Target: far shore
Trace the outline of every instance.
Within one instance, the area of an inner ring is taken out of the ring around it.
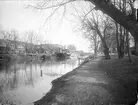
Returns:
[[[64,56],[66,57],[56,57],[52,55],[51,56],[49,55],[41,56],[38,54],[34,55],[36,56],[32,56],[25,54],[1,54],[2,58],[1,56],[0,62],[3,63],[1,62],[5,63],[3,62],[17,61],[21,62],[24,61],[38,61],[53,60],[61,60],[68,59],[68,57]]]

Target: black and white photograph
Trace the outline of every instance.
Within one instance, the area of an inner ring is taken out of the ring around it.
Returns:
[[[138,0],[0,0],[0,105],[138,105]]]

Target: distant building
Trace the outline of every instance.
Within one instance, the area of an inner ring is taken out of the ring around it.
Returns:
[[[17,41],[7,40],[0,39],[0,52],[2,53],[6,53],[7,51],[5,50],[8,50],[8,52],[13,53],[17,53],[22,52],[23,53],[25,49],[24,46],[24,42]]]
[[[10,53],[31,53],[40,54],[44,53],[50,55],[54,54],[56,52],[60,52],[62,51],[67,52],[67,50],[62,48],[65,48],[61,45],[55,44],[47,44],[35,45],[31,43],[29,43],[18,41],[8,40],[0,39],[0,53],[5,53],[7,51]]]
[[[3,42],[5,41],[0,40],[0,54],[3,53],[5,53],[6,47],[6,43]]]

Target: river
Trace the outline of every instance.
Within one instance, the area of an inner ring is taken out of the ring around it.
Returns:
[[[69,59],[61,61],[50,60],[42,62],[25,62],[27,61],[22,62],[18,62],[16,61],[8,63],[2,64],[0,66],[0,104],[3,103],[5,103],[11,105],[26,105],[30,104],[39,99],[43,96],[49,91],[52,86],[51,85],[52,80],[53,80],[63,75],[72,70],[78,66],[78,63],[76,59]]]

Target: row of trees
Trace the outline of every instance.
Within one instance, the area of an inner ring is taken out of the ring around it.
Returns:
[[[14,30],[9,31],[5,31],[1,29],[0,30],[0,39],[4,40],[5,47],[5,51],[3,52],[8,52],[10,49],[11,44],[10,40],[12,40],[16,42],[19,38],[18,37],[18,32]],[[15,49],[17,47],[17,43],[14,43]]]
[[[24,53],[47,53],[51,54],[55,52],[60,52],[60,50],[68,49],[69,52],[77,50],[75,49],[77,48],[73,45],[67,45],[65,49],[64,47],[64,46],[56,44],[52,44],[48,41],[42,41],[39,35],[32,31],[25,32],[22,36],[22,38],[18,31],[14,30],[6,31],[7,30],[2,30],[2,29],[1,27],[0,34],[0,38],[2,42],[3,40],[4,44],[4,52],[12,52],[12,50],[14,50],[13,52],[17,52],[15,51],[19,49],[19,46],[21,46]],[[2,44],[1,42],[0,45]]]
[[[93,10],[89,15],[90,16],[86,16],[87,12],[83,12],[82,15],[79,16],[79,20],[81,24],[80,25],[79,31],[82,30],[83,34],[85,37],[85,38],[89,39],[94,47],[94,51],[95,55],[97,55],[98,49],[102,46],[103,51],[106,58],[106,59],[110,59],[109,50],[109,48],[111,53],[111,50],[115,50],[117,47],[118,57],[119,58],[123,58],[126,51],[128,54],[130,58],[130,54],[129,47],[130,47],[129,42],[131,37],[130,34],[125,28],[118,24],[108,16],[107,15],[102,13],[103,12]]]
[[[38,34],[37,34],[33,31],[28,31],[21,35],[20,36],[18,31],[14,29],[10,30],[5,30],[1,28],[0,31],[0,38],[9,41],[7,40],[12,40],[17,42],[18,41],[22,41],[28,43],[39,44],[43,41],[41,40],[40,39],[40,38]],[[21,36],[23,37],[18,37]]]
[[[35,45],[48,44],[49,44],[48,41],[42,41],[38,34],[36,34],[36,33],[32,31],[28,31],[23,34],[24,35],[19,35],[19,32],[16,30],[10,30],[8,31],[1,28],[0,31],[0,38],[2,42],[3,40],[4,44],[4,52],[11,52],[13,49],[15,53],[17,49],[18,50],[21,45],[22,48],[21,49],[25,50],[23,51],[27,53],[40,52],[44,52],[44,49],[40,47],[39,46],[39,50]],[[49,48],[51,47],[50,45]]]
[[[133,34],[130,30],[118,23],[109,16],[97,10],[98,7],[97,7],[91,8],[91,4],[89,10],[83,9],[84,10],[82,14],[83,15],[79,15],[79,19],[81,23],[81,30],[83,30],[83,32],[86,38],[90,39],[94,44],[94,50],[95,54],[97,54],[97,50],[99,42],[99,38],[100,38],[100,40],[103,46],[103,51],[106,58],[106,59],[110,59],[109,50],[109,48],[114,47],[111,45],[116,45],[118,54],[118,58],[123,58],[126,51],[131,61],[130,55],[130,51],[129,50],[130,46],[130,42],[129,42],[132,37],[133,36],[135,40],[135,55],[138,55],[137,48],[137,39],[135,35],[133,30]],[[113,5],[119,10],[127,15],[131,16],[129,18],[133,20],[136,20],[135,15],[135,11],[132,5],[132,0],[122,0],[124,1],[118,0],[113,0],[112,2],[108,0],[108,1],[103,2],[106,3],[104,4],[109,3],[113,6]],[[103,3],[102,5],[104,5]],[[96,10],[94,9],[96,8]],[[115,13],[114,15],[116,15]],[[98,38],[96,37],[100,37]],[[98,3],[98,0],[97,1]],[[93,9],[95,10],[92,10]]]
[[[123,52],[125,44],[126,44],[128,53],[129,57],[130,55],[128,49],[129,51],[129,35],[130,33],[133,37],[135,42],[135,53],[136,51],[135,55],[138,55],[138,49],[137,51],[138,45],[137,47],[138,39],[138,25],[135,14],[136,13],[136,9],[134,9],[133,4],[133,2],[136,0],[89,0],[90,2],[94,4],[96,9],[100,10],[104,13],[105,13],[113,19],[114,20],[112,20],[115,25],[115,27],[116,33],[115,31],[117,44],[118,57],[121,58],[125,55],[124,54]],[[123,42],[127,41],[126,42],[126,43]]]
[[[109,50],[110,46],[116,43],[118,55],[118,58],[123,58],[124,54],[124,50],[127,49],[127,51],[130,58],[129,47],[129,42],[130,36],[133,36],[135,43],[135,55],[138,55],[138,30],[138,23],[136,19],[135,12],[136,14],[136,9],[134,9],[133,4],[133,2],[136,0],[84,0],[87,5],[82,8],[83,12],[80,16],[79,14],[79,19],[81,22],[81,28],[85,34],[85,36],[89,39],[93,40],[95,48],[94,49],[96,54],[97,47],[100,42],[98,41],[101,41],[103,46],[103,51],[107,59],[110,59]],[[63,1],[58,1],[60,2],[55,1],[51,1],[47,2],[48,1],[42,1],[42,2],[38,4],[40,5],[32,6],[38,9],[45,9],[54,8],[54,11],[51,15],[57,10],[61,7],[64,6],[66,9],[67,4],[74,4],[71,2],[75,2],[78,3],[83,1],[75,0],[65,0]],[[50,6],[46,4],[51,4],[51,6]],[[78,11],[80,15],[80,13],[82,11]],[[89,10],[88,7],[88,6],[90,6]],[[73,5],[76,6],[78,5]],[[98,11],[100,10],[101,12]]]

